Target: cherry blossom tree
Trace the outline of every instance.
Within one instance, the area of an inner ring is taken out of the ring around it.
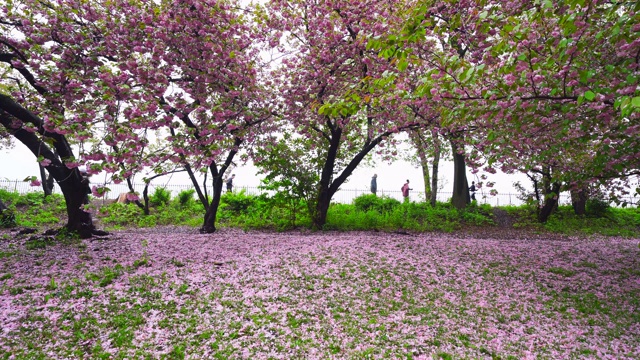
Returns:
[[[149,24],[160,23],[164,26],[155,26],[152,36],[141,35],[143,50],[153,54],[152,77],[167,79],[163,93],[150,94],[159,106],[154,108],[155,122],[146,127],[154,127],[159,120],[168,130],[167,140],[173,153],[172,157],[186,169],[206,211],[202,232],[215,232],[215,221],[225,173],[242,147],[250,145],[256,133],[268,131],[266,121],[272,116],[269,108],[270,94],[262,84],[260,57],[253,43],[259,40],[258,34],[247,18],[240,16],[231,2],[189,1],[181,3],[165,2],[158,19],[151,19]],[[209,172],[212,178],[213,196],[210,201],[197,183],[195,171],[201,169]],[[145,66],[143,71],[138,74],[142,83],[148,76],[149,68]]]
[[[370,39],[369,46],[374,49],[378,49],[384,58],[395,59],[399,69],[404,71],[397,80],[405,91],[403,102],[410,112],[420,120],[422,126],[431,129],[436,136],[441,136],[449,143],[454,164],[452,203],[461,210],[470,202],[467,177],[467,166],[468,156],[466,146],[470,144],[469,133],[473,126],[471,122],[465,120],[464,114],[460,114],[456,103],[448,97],[455,85],[448,85],[448,81],[442,81],[444,74],[453,73],[460,63],[475,63],[476,59],[469,56],[475,44],[476,38],[468,35],[463,22],[473,21],[475,9],[459,4],[446,5],[438,2],[417,2],[413,15],[405,24],[403,32],[376,39]],[[439,92],[445,95],[440,97]]]
[[[90,172],[108,171],[118,181],[167,160],[181,164],[188,172],[206,209],[202,232],[213,232],[225,172],[242,146],[251,143],[253,129],[261,128],[270,115],[263,104],[270,99],[259,82],[261,69],[253,42],[258,38],[249,21],[233,2],[208,0],[148,2],[142,1],[112,1],[78,2],[70,0],[53,3],[36,1],[10,5],[4,9],[7,19],[3,43],[10,57],[7,61],[33,88],[19,92],[22,102],[31,106],[49,131],[71,137],[78,143],[79,155],[63,160],[76,166],[88,162]],[[196,177],[199,170],[211,172],[214,192],[211,202],[200,189]],[[161,144],[149,151],[152,140]]]
[[[332,197],[366,156],[377,149],[383,152],[393,144],[388,139],[394,134],[417,125],[404,111],[398,111],[398,102],[382,90],[374,90],[372,82],[381,85],[392,82],[396,67],[389,61],[377,56],[377,52],[367,49],[367,38],[384,35],[400,24],[405,4],[401,1],[383,0],[360,2],[335,0],[319,2],[303,0],[290,1],[274,0],[266,4],[264,21],[272,32],[271,46],[283,53],[282,66],[276,75],[285,109],[282,115],[289,125],[292,132],[305,139],[309,154],[316,154],[319,174],[315,210],[312,216],[315,227],[322,228],[326,222],[327,211]]]
[[[638,143],[640,97],[638,91],[639,77],[638,62],[640,27],[635,4],[602,1],[517,2],[464,0],[460,1],[421,1],[411,21],[407,23],[402,39],[408,44],[437,41],[464,44],[465,57],[458,53],[435,52],[422,60],[430,64],[432,70],[426,73],[415,94],[451,104],[450,110],[446,112],[447,122],[460,124],[473,129],[473,137],[464,142],[475,147],[475,154],[486,158],[485,171],[492,172],[499,168],[506,172],[517,171],[539,173],[545,178],[546,198],[539,215],[540,221],[545,221],[557,203],[559,191],[583,186],[593,182],[607,182],[613,179],[627,179],[640,173],[640,150]],[[413,45],[400,46],[393,37],[388,48],[396,58],[411,58]],[[480,165],[477,157],[471,159],[476,167]]]
[[[597,182],[612,190],[629,191],[623,187],[614,187],[611,180],[624,179],[640,174],[640,148],[634,138],[638,137],[640,129],[638,103],[640,36],[639,18],[630,4],[598,1],[564,2],[512,9],[509,17],[504,17],[503,29],[514,28],[509,33],[501,33],[484,54],[486,64],[495,61],[485,79],[495,86],[488,102],[483,102],[485,113],[479,122],[488,138],[479,145],[489,153],[492,164],[512,169],[519,168],[542,175],[547,184],[552,184],[539,215],[539,220],[545,222],[557,202],[557,194],[562,189],[583,191],[586,185]],[[500,12],[494,15],[488,12],[487,17],[501,18]],[[510,133],[520,133],[517,138],[503,136]],[[508,161],[501,160],[507,152],[512,156]]]
[[[68,232],[76,233],[83,238],[103,233],[95,228],[90,213],[83,208],[88,202],[89,185],[87,180],[78,169],[78,163],[66,130],[57,131],[49,122],[49,114],[63,118],[65,109],[62,103],[57,99],[60,94],[57,88],[51,88],[38,77],[39,70],[51,73],[50,69],[43,69],[39,66],[29,67],[30,57],[33,53],[28,50],[32,45],[20,30],[26,25],[30,24],[31,13],[29,8],[22,3],[16,4],[11,2],[2,8],[3,19],[0,23],[0,62],[5,64],[3,68],[3,91],[0,95],[0,121],[6,133],[25,145],[35,156],[41,165],[46,167],[49,173],[59,185],[65,198],[68,218],[65,228]],[[47,115],[40,110],[45,107],[51,110]]]

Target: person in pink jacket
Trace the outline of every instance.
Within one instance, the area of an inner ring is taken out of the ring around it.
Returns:
[[[402,194],[405,200],[408,199],[409,195],[409,191],[414,189],[410,188],[409,187],[409,180],[407,180],[405,184],[401,187]]]

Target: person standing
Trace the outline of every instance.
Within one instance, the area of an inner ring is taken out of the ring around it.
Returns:
[[[370,189],[372,194],[376,195],[377,189],[377,174],[374,174],[371,180],[371,187]]]
[[[475,201],[476,199],[475,194],[476,190],[475,183],[473,180],[472,183],[470,187],[469,186],[470,197],[471,201]]]
[[[233,175],[227,179],[226,184],[227,192],[232,192],[233,184],[233,179],[235,178],[235,174],[231,174]]]
[[[409,196],[409,191],[414,189],[409,187],[409,180],[407,179],[406,183],[401,187],[402,194],[405,200],[408,200]]]

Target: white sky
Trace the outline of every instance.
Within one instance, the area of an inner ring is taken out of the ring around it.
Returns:
[[[372,174],[377,173],[378,192],[387,191],[399,192],[400,188],[408,178],[413,189],[419,191],[424,189],[421,169],[415,167],[408,162],[400,160],[396,160],[390,165],[385,162],[378,161],[375,167],[360,166],[354,172],[346,184],[341,187],[342,190],[357,190],[368,193]],[[29,176],[39,176],[39,170],[36,158],[25,146],[17,141],[15,147],[10,149],[0,149],[0,180],[22,180]],[[234,181],[235,187],[256,187],[261,184],[256,169],[252,164],[240,165],[231,171],[237,176]],[[516,181],[520,181],[525,186],[530,187],[527,178],[523,175],[508,175],[499,173],[490,176],[488,180],[496,183],[494,187],[500,194],[517,193],[512,184]],[[442,192],[452,193],[453,166],[452,162],[441,162],[439,176]],[[185,172],[158,178],[152,182],[155,186],[168,185],[189,185],[190,181]],[[106,179],[104,175],[99,174],[92,177],[92,183],[102,183]],[[470,183],[473,179],[478,183],[478,178],[472,177],[470,170],[467,175]],[[135,179],[135,183],[142,183],[142,174]],[[118,193],[111,193],[108,198],[116,198]],[[483,189],[487,194],[489,189]]]

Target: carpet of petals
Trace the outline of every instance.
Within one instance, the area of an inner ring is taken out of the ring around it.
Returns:
[[[171,359],[429,359],[436,358],[469,359],[640,359],[640,240],[619,238],[510,239],[474,238],[443,234],[394,234],[366,232],[269,233],[224,229],[207,236],[182,227],[118,231],[106,238],[31,247],[29,238],[6,233],[0,242],[0,359],[162,358]]]

